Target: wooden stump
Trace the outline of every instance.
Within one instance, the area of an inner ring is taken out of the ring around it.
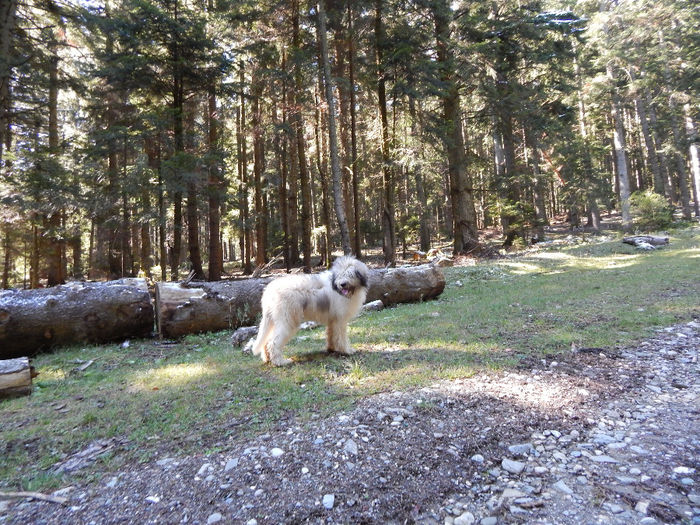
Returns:
[[[32,388],[32,380],[33,374],[27,357],[15,358],[17,359],[0,360],[0,398],[13,397],[31,394]]]
[[[260,300],[265,286],[273,279],[269,278],[250,278],[235,281],[203,282],[191,283],[184,287],[177,283],[158,283],[156,289],[156,318],[159,334],[166,338],[176,338],[187,334],[236,328],[255,323],[261,312]],[[381,300],[386,306],[398,303],[413,302],[431,299],[440,295],[445,288],[445,278],[441,269],[436,266],[428,265],[390,269],[371,270],[370,275],[367,302]]]
[[[108,282],[74,282],[55,287],[35,290],[8,290],[0,292],[0,359],[29,355],[54,346],[79,343],[101,343],[151,335],[154,325],[153,308],[146,281],[142,279],[124,279]]]

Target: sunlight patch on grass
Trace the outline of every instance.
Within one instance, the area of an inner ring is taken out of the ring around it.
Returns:
[[[159,368],[155,368],[140,372],[134,376],[131,386],[131,390],[144,391],[165,388],[175,388],[200,380],[204,378],[218,373],[218,369],[210,364],[206,365],[203,363],[195,362],[197,363],[186,363],[169,365]]]
[[[512,273],[518,275],[523,275],[535,273],[539,272],[542,270],[541,266],[530,263],[524,262],[507,262],[505,263],[501,263],[501,265],[511,269]]]

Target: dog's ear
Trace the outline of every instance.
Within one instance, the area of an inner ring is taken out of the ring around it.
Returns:
[[[341,293],[341,291],[337,285],[336,282],[337,275],[335,271],[336,270],[331,269],[330,274],[331,272],[330,278],[331,282],[331,286],[333,290],[339,293]]]
[[[364,269],[358,268],[359,269],[355,269],[355,275],[358,280],[363,288],[367,288],[368,284],[368,277],[369,277],[367,273]]]

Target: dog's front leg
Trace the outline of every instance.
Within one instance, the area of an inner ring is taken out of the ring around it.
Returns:
[[[347,324],[340,322],[336,323],[329,323],[327,333],[329,350],[346,355],[351,355],[357,352],[351,347],[347,333]]]

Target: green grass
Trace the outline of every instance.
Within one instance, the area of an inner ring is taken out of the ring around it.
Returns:
[[[578,245],[546,248],[517,257],[446,269],[447,287],[437,301],[405,305],[363,315],[350,326],[351,340],[361,352],[347,359],[324,354],[325,337],[322,328],[303,332],[291,342],[287,350],[297,364],[283,369],[272,368],[230,346],[230,332],[189,336],[176,345],[162,345],[150,340],[133,341],[127,349],[117,344],[63,349],[53,354],[39,356],[32,361],[40,373],[33,396],[0,402],[0,486],[30,490],[51,489],[71,481],[52,472],[52,465],[98,438],[116,438],[123,445],[77,476],[90,476],[120,468],[129,462],[145,462],[161,456],[223,450],[230,440],[260,433],[293,417],[301,422],[349,408],[356,400],[379,392],[416,388],[443,379],[467,377],[482,369],[501,369],[516,366],[524,357],[560,352],[572,346],[609,347],[628,344],[648,336],[654,328],[688,320],[700,310],[700,228],[673,231],[671,246],[654,252],[640,252],[614,238],[588,238]],[[73,370],[86,360],[95,360],[83,373]]]

